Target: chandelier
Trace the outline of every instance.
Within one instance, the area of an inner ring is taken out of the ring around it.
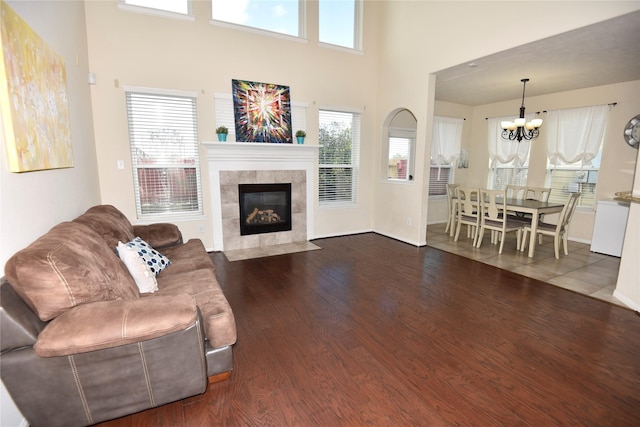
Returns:
[[[501,135],[503,139],[521,142],[523,139],[530,140],[537,138],[539,134],[539,128],[542,124],[543,120],[538,118],[533,119],[529,122],[526,122],[525,117],[525,103],[524,105],[526,83],[530,80],[526,78],[521,80],[523,83],[523,87],[522,104],[521,104],[519,117],[513,121],[502,121],[501,126],[503,130]]]

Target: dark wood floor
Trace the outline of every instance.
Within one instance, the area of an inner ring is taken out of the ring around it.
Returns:
[[[228,381],[210,385],[205,394],[103,424],[110,427],[135,426],[439,426],[443,425],[484,426],[504,425],[554,426],[558,425],[613,426],[640,426],[640,317],[633,311],[429,247],[418,248],[374,234],[314,240],[323,250],[229,263],[222,253],[213,254],[219,280],[235,313],[239,338],[234,350],[235,370]]]

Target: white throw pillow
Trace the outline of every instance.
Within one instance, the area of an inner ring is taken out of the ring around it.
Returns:
[[[117,248],[118,254],[120,258],[126,266],[129,272],[133,278],[138,288],[140,293],[152,293],[158,290],[157,281],[155,275],[146,264],[135,249],[119,241]]]

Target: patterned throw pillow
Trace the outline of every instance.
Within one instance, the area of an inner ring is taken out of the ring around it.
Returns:
[[[139,237],[135,237],[133,241],[128,242],[127,245],[136,250],[145,263],[149,268],[151,272],[157,275],[165,268],[170,265],[170,260],[153,248],[146,242]]]

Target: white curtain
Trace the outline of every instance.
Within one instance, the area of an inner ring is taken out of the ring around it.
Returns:
[[[547,137],[547,147],[549,160],[552,165],[571,164],[581,161],[583,166],[588,166],[597,155],[604,136],[607,114],[610,108],[608,105],[601,105],[581,108],[549,111],[545,125],[545,133]]]
[[[438,116],[434,116],[433,121],[433,131],[432,142],[431,161],[432,165],[448,165],[457,160],[460,155],[461,142],[464,119]]]
[[[490,160],[492,169],[496,167],[498,163],[506,164],[513,162],[514,167],[520,167],[527,163],[530,144],[530,141],[524,139],[520,142],[503,139],[501,135],[502,131],[501,124],[502,121],[513,121],[514,117],[504,117],[488,118],[488,147]],[[534,118],[533,114],[529,115],[525,115],[527,122]]]

